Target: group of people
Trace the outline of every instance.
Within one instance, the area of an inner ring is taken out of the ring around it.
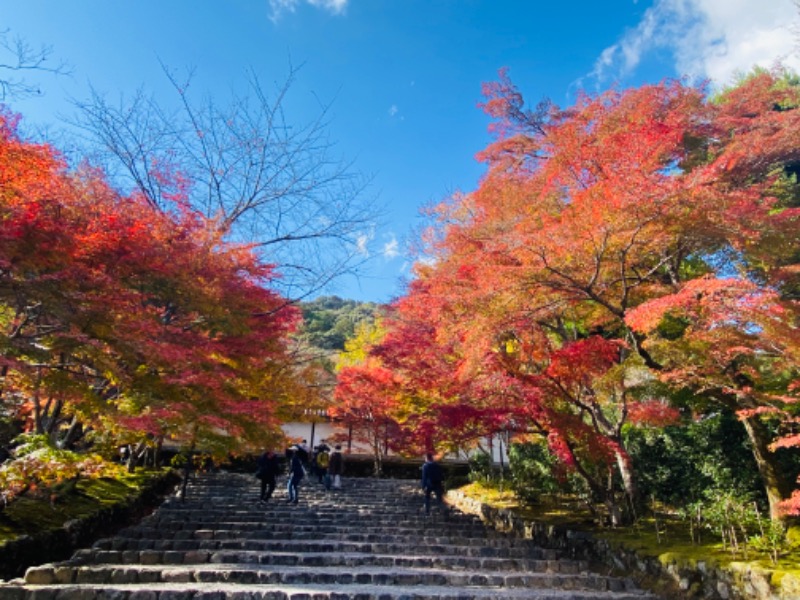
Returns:
[[[287,450],[286,457],[289,462],[289,467],[287,487],[288,503],[298,504],[300,483],[310,471],[327,490],[341,488],[341,477],[343,473],[344,463],[340,445],[336,445],[332,452],[325,442],[314,448],[313,454],[309,455],[306,440],[299,444],[295,445]],[[428,453],[422,467],[421,484],[425,497],[425,511],[428,516],[431,510],[431,500],[434,496],[438,506],[443,506],[444,484],[444,473],[442,467],[434,458],[433,454]],[[265,503],[271,498],[276,487],[277,478],[282,469],[277,454],[267,449],[258,459],[256,476],[261,481],[260,502]]]
[[[328,490],[341,488],[341,478],[344,468],[344,461],[340,445],[336,445],[332,452],[325,442],[314,448],[313,454],[309,455],[307,443],[305,439],[303,442],[290,447],[286,452],[286,458],[289,464],[287,486],[288,503],[297,504],[299,500],[299,490],[301,481],[309,474],[317,477],[319,483],[323,485]],[[257,464],[256,477],[261,481],[260,492],[260,503],[266,503],[272,496],[277,484],[277,477],[283,471],[278,457],[272,450],[265,450],[258,459]]]

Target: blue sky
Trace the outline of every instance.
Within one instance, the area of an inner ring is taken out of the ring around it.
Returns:
[[[29,126],[59,127],[58,118],[72,113],[68,98],[86,99],[89,84],[113,97],[144,87],[158,95],[168,91],[159,61],[174,70],[195,69],[194,85],[224,102],[230,90],[242,87],[249,68],[265,82],[283,81],[291,64],[301,67],[287,103],[291,117],[302,123],[317,115],[321,104],[331,104],[328,130],[339,154],[372,179],[370,194],[387,209],[384,223],[362,233],[370,242],[370,260],[362,277],[342,281],[330,291],[344,297],[385,302],[400,293],[412,259],[406,249],[415,229],[422,225],[418,210],[457,191],[473,191],[483,171],[473,156],[487,144],[487,119],[478,108],[481,83],[495,78],[498,69],[504,66],[530,103],[546,97],[561,105],[571,104],[580,88],[594,93],[615,85],[625,87],[683,75],[723,84],[755,63],[770,67],[777,59],[800,71],[798,12],[793,0],[575,0],[568,2],[542,2],[533,0],[135,0],[111,2],[107,0],[0,0],[0,28],[34,46],[51,46],[51,60],[69,63],[70,77],[38,76],[41,96],[14,101],[11,108],[22,113]]]

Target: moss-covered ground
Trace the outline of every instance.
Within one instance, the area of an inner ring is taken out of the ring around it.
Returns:
[[[120,528],[135,522],[154,508],[165,494],[171,491],[180,478],[171,470],[143,470],[131,475],[121,469],[111,478],[91,478],[68,481],[48,489],[43,488],[31,490],[0,510],[0,581],[21,577],[29,566],[68,559],[77,548],[88,546],[99,537],[112,535]]]
[[[0,511],[0,545],[24,535],[35,535],[45,531],[62,528],[65,523],[76,520],[89,519],[103,510],[115,506],[125,507],[134,504],[146,489],[150,488],[154,482],[167,476],[168,470],[143,470],[133,474],[125,474],[113,479],[109,478],[87,479],[67,483],[53,489],[32,491],[21,497]]]
[[[731,553],[712,532],[702,531],[698,540],[693,541],[687,525],[676,517],[665,513],[656,518],[652,516],[639,518],[635,526],[615,528],[601,527],[596,523],[588,509],[574,499],[554,496],[544,496],[537,504],[522,504],[512,491],[475,483],[459,488],[463,493],[493,507],[507,510],[527,519],[553,525],[586,532],[644,556],[656,558],[664,565],[671,564],[695,567],[702,561],[706,566],[724,569],[736,567],[740,570],[759,569],[771,573],[771,584],[777,587],[785,576],[790,576],[800,581],[800,528],[794,527],[789,529],[790,548],[783,552],[775,565],[766,554],[749,549],[745,552]]]

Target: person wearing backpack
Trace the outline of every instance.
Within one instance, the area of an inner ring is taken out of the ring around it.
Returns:
[[[433,454],[429,453],[426,456],[426,460],[422,467],[422,472],[421,485],[425,495],[425,509],[426,515],[430,515],[431,499],[431,495],[435,494],[437,505],[442,508],[444,491],[443,487],[444,475],[442,467],[434,459]]]
[[[316,457],[316,469],[318,480],[318,482],[325,485],[326,489],[330,489],[330,479],[328,472],[330,457],[327,446],[321,445]]]

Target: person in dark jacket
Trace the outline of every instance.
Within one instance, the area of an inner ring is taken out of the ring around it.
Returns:
[[[332,485],[334,489],[341,489],[341,478],[344,468],[344,461],[340,445],[336,445],[333,452],[330,455],[328,469],[328,474],[332,481]]]
[[[289,478],[287,486],[288,496],[288,503],[298,504],[299,498],[299,484],[305,475],[305,471],[300,453],[296,447],[291,450],[291,456],[289,472]]]
[[[256,477],[260,480],[260,502],[265,503],[271,498],[276,486],[276,478],[280,471],[280,466],[277,455],[273,452],[269,450],[265,450],[260,456],[257,461]]]
[[[442,468],[434,459],[433,454],[429,453],[426,456],[426,460],[422,467],[422,472],[421,485],[425,494],[425,507],[426,515],[430,515],[431,495],[435,494],[437,505],[441,508],[443,501],[443,495],[444,491],[443,487],[444,475]]]

